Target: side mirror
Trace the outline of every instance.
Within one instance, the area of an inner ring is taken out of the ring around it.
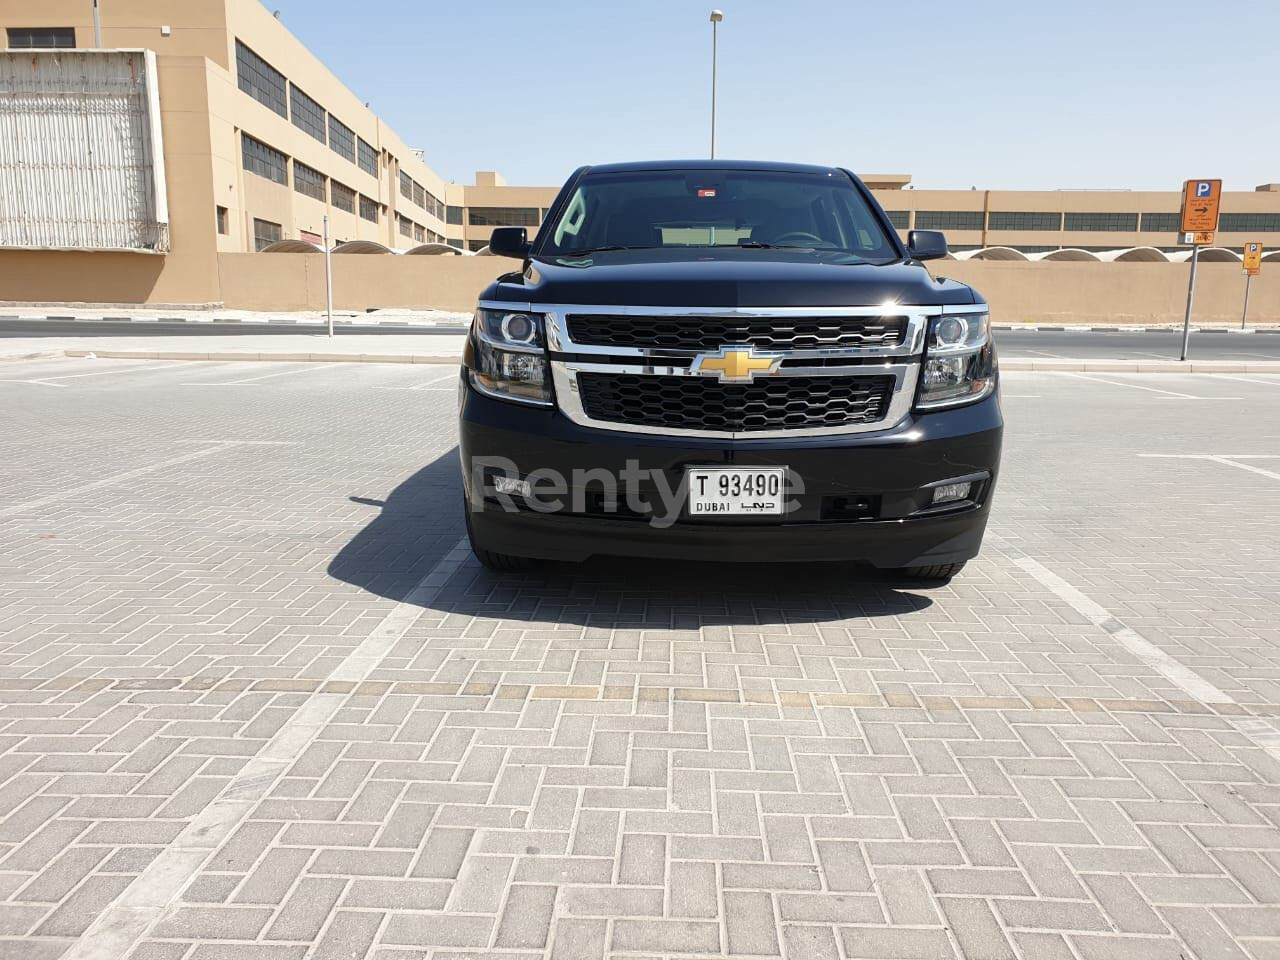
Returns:
[[[948,247],[944,232],[924,230],[911,230],[908,235],[908,250],[913,258],[921,261],[945,258],[948,254]]]
[[[497,256],[503,256],[524,259],[528,256],[531,246],[525,227],[498,227],[492,231],[489,247],[490,253]]]

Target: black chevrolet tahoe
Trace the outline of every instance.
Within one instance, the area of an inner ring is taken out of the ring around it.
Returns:
[[[943,235],[912,230],[905,245],[864,183],[846,169],[762,162],[678,161],[582,167],[564,185],[532,243],[522,227],[495,228],[489,252],[522,259],[522,270],[502,276],[482,293],[466,346],[460,386],[460,449],[468,534],[477,559],[491,568],[510,571],[540,559],[580,561],[599,555],[727,561],[859,561],[906,577],[948,579],[979,552],[998,471],[1002,431],[996,361],[985,300],[967,284],[931,276],[921,262],[947,255]]]

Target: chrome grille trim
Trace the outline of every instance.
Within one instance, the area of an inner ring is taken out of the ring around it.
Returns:
[[[919,306],[893,303],[861,307],[740,307],[731,309],[485,301],[478,305],[485,309],[539,313],[546,318],[545,329],[557,406],[566,417],[578,425],[607,431],[713,439],[759,439],[856,434],[893,429],[907,417],[914,402],[929,319],[940,315],[987,313],[988,304]],[[831,427],[733,432],[635,425],[596,420],[586,415],[578,387],[577,372],[678,376],[697,376],[689,365],[675,366],[668,361],[690,359],[706,351],[607,346],[576,344],[569,336],[566,318],[569,313],[643,317],[648,316],[738,318],[777,317],[863,317],[906,316],[908,325],[902,343],[888,346],[851,346],[772,351],[789,360],[822,359],[881,360],[840,366],[782,366],[772,376],[845,377],[894,376],[894,385],[886,416],[878,422]],[[591,356],[613,358],[613,362],[592,362]]]
[[[578,372],[700,377],[688,368],[649,363],[619,364],[552,360],[551,370],[558,406],[565,416],[578,425],[604,430],[644,434],[714,439],[762,439],[809,436],[829,436],[885,430],[894,427],[907,416],[914,400],[919,374],[919,364],[914,362],[867,364],[847,367],[783,368],[775,376],[817,376],[837,378],[893,375],[895,381],[886,415],[878,422],[815,428],[739,431],[735,432],[638,425],[596,420],[588,416],[583,406],[577,378]]]
[[[908,320],[904,315],[887,313],[872,317],[806,315],[793,317],[778,315],[728,318],[705,313],[675,317],[648,312],[642,315],[609,315],[575,310],[565,313],[565,325],[569,338],[576,344],[614,349],[627,347],[668,351],[713,351],[724,345],[750,346],[760,351],[857,348],[901,347],[908,335]]]

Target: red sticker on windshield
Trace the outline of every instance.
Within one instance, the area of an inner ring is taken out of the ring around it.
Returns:
[[[697,196],[700,198],[714,198],[716,195],[716,189],[709,189],[703,188],[697,190]]]

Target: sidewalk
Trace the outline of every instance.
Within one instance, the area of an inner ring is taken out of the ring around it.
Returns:
[[[452,364],[460,361],[466,337],[461,334],[406,334],[393,337],[370,335],[345,335],[331,339],[324,334],[238,335],[230,343],[226,337],[117,337],[19,338],[0,340],[0,361],[52,357],[84,357],[174,360],[334,362]],[[1193,360],[1055,359],[1002,357],[1001,368],[1008,371],[1171,373],[1280,373],[1280,361],[1252,360]]]
[[[0,339],[0,360],[13,360],[37,357],[82,357],[90,355],[107,358],[188,360],[256,360],[279,361],[413,363],[455,363],[460,360],[465,340],[464,334],[405,334],[392,337],[373,335],[343,335],[332,339],[321,332],[277,335],[208,336],[160,337],[135,336],[89,337],[51,337]]]

